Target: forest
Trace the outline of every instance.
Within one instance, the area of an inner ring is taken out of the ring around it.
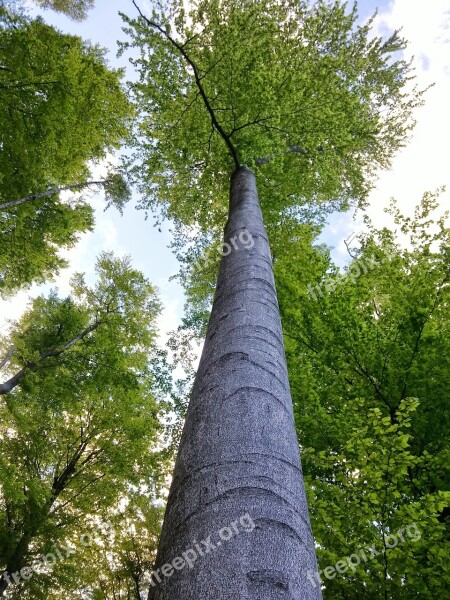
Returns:
[[[409,39],[385,15],[406,4],[403,0],[353,3],[342,0],[138,0],[116,3],[98,0],[0,0],[0,597],[9,600],[235,600],[442,600],[450,588],[450,231],[445,164],[445,115],[434,110],[439,132],[420,119],[434,98],[450,99],[449,66],[440,51],[446,40],[431,29],[434,46],[427,44],[425,15],[420,36],[423,53],[412,57]],[[398,163],[425,129],[433,143],[422,142],[420,162]],[[438,0],[435,14],[440,33],[450,26],[448,7]],[[435,166],[439,183],[428,186],[426,162]],[[405,196],[398,198],[382,183],[395,181]]]

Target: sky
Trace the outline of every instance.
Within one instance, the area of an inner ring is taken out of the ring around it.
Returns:
[[[375,32],[384,35],[402,27],[402,35],[411,41],[406,56],[415,55],[417,82],[422,88],[435,84],[426,94],[426,105],[416,111],[417,126],[407,147],[396,156],[390,170],[380,175],[375,189],[370,197],[368,212],[376,227],[390,223],[383,210],[392,196],[396,198],[403,212],[411,213],[424,192],[446,185],[448,190],[441,197],[441,206],[450,207],[450,171],[448,164],[447,140],[450,140],[450,121],[448,114],[450,103],[450,0],[432,0],[426,5],[408,0],[359,1],[359,11],[362,18],[367,18],[378,6],[378,14],[375,21]],[[96,226],[94,232],[83,235],[77,246],[65,254],[71,265],[50,286],[34,287],[28,292],[22,292],[10,302],[0,302],[0,334],[6,331],[8,318],[17,318],[25,308],[29,294],[34,296],[55,286],[65,295],[69,290],[68,283],[71,273],[82,270],[92,277],[95,258],[101,250],[130,255],[134,266],[140,269],[158,287],[164,310],[159,323],[163,335],[177,326],[183,313],[184,296],[179,285],[168,279],[177,272],[177,262],[167,247],[171,240],[170,223],[163,224],[161,233],[153,226],[151,218],[146,221],[143,212],[134,210],[133,201],[126,207],[123,217],[113,210],[103,211],[104,204],[100,196],[92,196],[92,202],[96,210]],[[43,12],[45,20],[67,33],[73,33],[109,49],[108,60],[112,66],[127,66],[126,58],[116,59],[116,40],[124,38],[119,10],[133,16],[137,12],[130,0],[96,0],[95,7],[84,22],[76,23],[51,11]],[[334,247],[334,256],[337,263],[342,265],[349,261],[344,242],[351,234],[362,230],[361,215],[340,214],[332,217],[322,236],[322,240]],[[143,1],[140,6],[145,9],[149,2]],[[133,75],[128,69],[128,78]]]
[[[400,151],[394,159],[390,170],[380,174],[375,189],[370,195],[367,213],[376,227],[394,227],[391,219],[384,211],[393,196],[397,201],[399,207],[404,214],[412,214],[415,206],[419,203],[424,192],[434,191],[443,186],[448,190],[440,196],[440,205],[443,211],[450,208],[450,174],[447,142],[450,138],[450,2],[446,0],[432,0],[426,4],[409,0],[394,0],[379,5],[378,15],[375,22],[375,33],[385,36],[396,29],[401,29],[402,36],[409,40],[409,46],[405,54],[406,59],[413,55],[419,89],[434,84],[425,94],[425,106],[418,108],[415,114],[417,124],[406,147]],[[335,217],[322,237],[335,248],[335,261],[341,264],[349,260],[344,240],[349,236],[362,230],[361,219],[362,215],[357,213],[356,220],[345,214]],[[360,6],[374,5],[375,3],[361,1]]]

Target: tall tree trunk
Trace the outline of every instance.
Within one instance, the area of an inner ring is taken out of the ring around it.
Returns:
[[[164,521],[155,568],[151,582],[149,600],[276,600],[317,600],[321,598],[320,586],[312,584],[307,578],[307,571],[316,572],[315,548],[308,515],[292,408],[270,250],[259,205],[254,174],[246,168],[239,168],[232,174],[229,218],[225,230],[225,247],[206,339],[186,418]],[[253,245],[249,245],[245,230],[251,233]]]

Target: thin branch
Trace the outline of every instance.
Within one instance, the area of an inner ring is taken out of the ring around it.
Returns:
[[[353,255],[350,249],[349,244],[347,241],[347,239],[345,239],[344,242],[345,245],[348,253],[353,260],[356,260],[357,258],[354,254]],[[348,236],[351,237],[353,236]],[[376,310],[376,307],[375,308]]]
[[[284,150],[285,154],[292,153],[298,153],[303,155],[307,155],[308,151],[301,147],[297,145],[293,145]],[[272,155],[271,157],[257,158],[255,160],[255,164],[258,166],[269,163],[276,156]],[[254,125],[255,124],[259,125],[259,123],[255,121]]]
[[[201,80],[205,78],[221,61],[223,59],[219,58],[216,62],[209,67],[199,78]],[[214,110],[216,110],[215,108]]]
[[[322,349],[317,349],[307,341],[298,333],[294,336],[284,331],[284,335],[295,341],[302,343],[304,345],[310,350],[317,355],[321,354]],[[331,363],[327,366],[337,375],[343,378],[346,383],[353,386],[353,381],[341,372],[337,367]]]
[[[89,481],[83,486],[71,497],[62,504],[57,506],[55,510],[52,511],[52,514],[55,514],[63,509],[72,502],[78,497],[91,485],[95,483],[105,477],[105,473],[102,473],[93,479]]]
[[[11,345],[5,357],[5,358],[0,361],[0,369],[1,369],[8,363],[11,358],[14,351],[15,347],[14,345]]]
[[[57,81],[35,81],[31,82],[18,84],[8,84],[6,85],[0,84],[0,89],[21,89],[25,87],[35,86],[33,87],[48,85],[61,85],[61,83]]]
[[[95,181],[90,181],[83,183],[78,183],[51,189],[19,199],[0,204],[0,210],[15,207],[35,200],[40,198],[49,197],[61,192],[71,190],[82,189],[86,187],[97,185],[98,186],[102,186],[113,181],[109,177],[108,179]]]
[[[172,126],[172,128],[173,128],[177,127],[183,117],[189,110],[195,102],[200,94],[199,90],[193,100],[185,107],[176,121]]]
[[[36,361],[28,361],[17,373],[4,383],[0,384],[0,395],[8,393],[19,384],[29,371],[34,372],[39,367],[42,362],[51,357],[58,357],[100,326],[104,321],[96,321],[77,336],[68,342],[60,349],[52,349],[41,353],[40,358]]]
[[[410,360],[405,372],[403,383],[403,388],[401,394],[400,401],[402,401],[406,396],[408,377],[413,364],[419,349],[420,344],[425,327],[428,322],[432,317],[437,305],[442,289],[444,285],[448,280],[447,274],[441,285],[438,286],[438,290],[435,296],[430,312],[421,324],[418,333],[412,353]]]
[[[359,374],[365,376],[373,387],[377,395],[389,409],[391,414],[391,419],[395,417],[392,413],[393,409],[395,413],[395,411],[382,392],[378,384],[367,369],[360,363],[353,349],[346,349],[348,353],[352,356],[356,364],[357,368],[353,367],[354,370]]]
[[[269,117],[258,118],[258,117],[254,120],[246,123],[240,126],[235,126],[231,131],[229,135],[230,138],[235,133],[247,127],[254,125],[258,125],[263,122],[274,118],[273,116],[267,116]]]

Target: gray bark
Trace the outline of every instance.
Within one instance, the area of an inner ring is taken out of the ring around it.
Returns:
[[[190,550],[197,553],[194,565],[164,569],[172,575],[164,577],[160,570],[152,579],[148,600],[317,600],[321,598],[320,585],[313,586],[306,574],[317,570],[314,544],[308,514],[292,408],[270,250],[258,200],[254,174],[246,168],[240,168],[232,175],[229,218],[225,230],[225,241],[233,247],[231,240],[235,235],[238,248],[222,258],[215,297],[204,347],[185,422],[161,535],[155,570]],[[246,230],[252,234],[254,245],[250,248],[239,241],[239,234]],[[247,513],[256,527],[252,531],[244,529],[239,520]],[[221,539],[219,530],[229,526],[234,532],[229,540]],[[201,544],[210,537],[215,549]]]

